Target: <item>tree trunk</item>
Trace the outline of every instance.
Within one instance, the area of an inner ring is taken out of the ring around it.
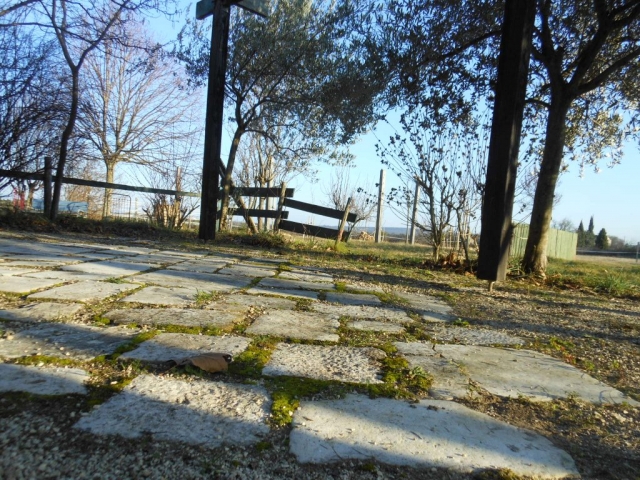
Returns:
[[[223,189],[221,204],[220,230],[225,230],[227,227],[227,216],[229,207],[230,191],[232,184],[232,176],[236,155],[241,137],[245,133],[243,129],[238,128],[235,132],[231,146],[222,185]]]
[[[566,121],[570,102],[565,100],[552,101],[549,111],[543,155],[537,184],[534,199],[528,238],[522,263],[525,272],[544,275],[547,264],[546,252],[548,240],[548,233],[551,221],[555,190],[563,158],[563,150],[565,145]]]
[[[55,221],[57,217],[59,204],[61,193],[62,178],[64,174],[64,170],[68,154],[68,144],[74,129],[78,113],[79,97],[79,67],[71,67],[72,77],[72,98],[68,121],[61,137],[59,158],[54,182],[54,186],[50,216],[51,221]]]
[[[102,215],[103,219],[109,217],[111,213],[112,196],[113,190],[110,188],[105,188],[104,193],[104,197],[103,210]],[[114,183],[114,177],[115,163],[107,161],[105,161],[106,169],[106,183]]]

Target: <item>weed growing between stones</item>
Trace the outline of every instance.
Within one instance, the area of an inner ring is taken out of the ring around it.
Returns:
[[[262,370],[270,358],[279,340],[271,337],[256,337],[248,348],[238,356],[234,358],[233,362],[229,365],[229,373],[252,379],[256,379],[261,377]]]
[[[342,398],[347,390],[347,385],[337,382],[327,381],[296,377],[281,376],[268,379],[265,385],[270,392],[273,400],[271,413],[270,424],[274,427],[282,427],[291,423],[295,411],[299,406],[301,399],[313,399],[320,394],[324,398]]]
[[[120,284],[131,283],[127,280],[129,279],[115,277],[111,277],[101,281],[115,284]]]
[[[221,329],[217,327],[194,327],[175,325],[164,325],[160,326],[156,325],[155,327],[161,332],[166,333],[179,333],[196,335],[219,336],[223,335],[225,332]]]
[[[139,346],[142,343],[156,336],[160,332],[157,330],[151,330],[146,332],[142,332],[129,341],[119,346],[115,349],[114,353],[105,357],[107,359],[111,360],[115,360],[121,355],[125,353],[133,350]]]
[[[69,367],[80,368],[84,365],[82,361],[66,358],[62,358],[44,355],[32,355],[15,359],[12,363],[20,365],[31,366],[29,365],[38,366],[44,366]]]
[[[215,292],[202,291],[198,290],[197,291],[195,298],[195,302],[197,306],[201,306],[214,300],[217,296]]]

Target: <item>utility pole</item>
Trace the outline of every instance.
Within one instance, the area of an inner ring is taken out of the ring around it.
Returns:
[[[375,243],[380,243],[382,240],[382,227],[383,207],[385,188],[385,180],[386,172],[383,168],[380,173],[379,191],[377,211],[377,215],[375,237]]]
[[[411,219],[410,245],[415,245],[415,231],[417,216],[419,202],[420,190],[420,184],[417,178],[416,180],[416,186],[415,190],[413,207]]]
[[[520,138],[521,133],[533,28],[536,8],[536,0],[507,0],[505,6],[495,99],[484,197],[483,201],[479,259],[477,277],[489,281],[489,291],[494,282],[505,280],[512,232],[512,215]]]

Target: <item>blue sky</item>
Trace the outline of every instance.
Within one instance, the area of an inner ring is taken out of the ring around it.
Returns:
[[[588,168],[580,177],[579,165],[570,163],[568,172],[562,175],[557,192],[562,198],[554,209],[553,218],[556,222],[568,218],[577,226],[581,220],[587,226],[592,215],[594,219],[596,232],[602,228],[606,229],[607,233],[624,239],[629,243],[640,242],[640,208],[640,157],[638,145],[632,143],[625,146],[625,154],[620,165],[610,168],[602,162],[599,174]],[[360,179],[360,185],[368,191],[376,190],[373,184],[377,183],[382,165],[375,151],[375,145],[379,139],[385,139],[393,132],[393,128],[380,123],[373,131],[365,135],[350,148],[355,158],[355,165],[351,177]],[[313,183],[301,176],[293,180],[290,186],[296,188],[296,199],[321,204],[327,204],[326,192],[332,170],[326,166],[319,166],[319,179]],[[156,19],[152,22],[161,40],[173,39],[184,22],[180,19],[172,24],[163,19]],[[384,218],[384,227],[405,227],[405,222],[388,211]],[[398,183],[392,172],[387,172],[387,190]],[[182,5],[188,9],[188,15],[195,15],[195,2],[186,2]],[[308,217],[307,213],[291,216],[294,220],[307,222]],[[224,139],[222,156],[224,160],[228,151],[228,139]],[[331,224],[331,220],[319,218],[314,222],[318,224]]]

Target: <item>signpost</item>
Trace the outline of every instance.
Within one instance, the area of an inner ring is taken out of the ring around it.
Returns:
[[[205,241],[215,239],[218,194],[219,186],[219,171],[216,165],[221,157],[221,149],[224,103],[224,97],[230,14],[230,8],[233,3],[263,17],[267,16],[267,0],[202,0],[196,4],[196,18],[202,20],[210,15],[214,17],[212,33],[209,67],[209,74],[205,128],[202,189],[199,234],[199,238]]]

